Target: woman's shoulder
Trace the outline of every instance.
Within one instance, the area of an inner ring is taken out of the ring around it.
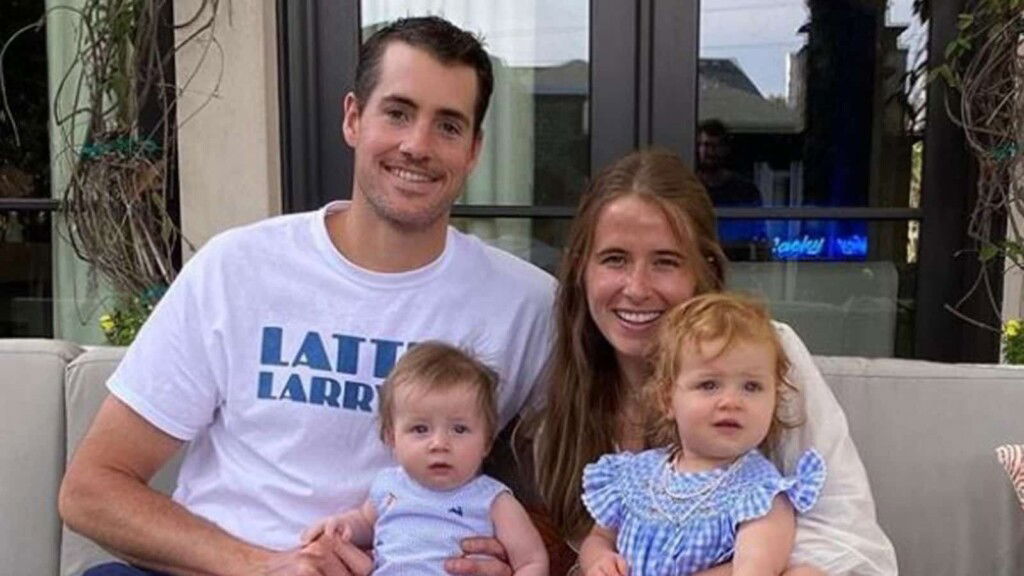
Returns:
[[[789,354],[793,351],[807,352],[807,348],[802,339],[792,327],[782,321],[773,320],[772,322],[779,336],[782,345],[785,351]]]

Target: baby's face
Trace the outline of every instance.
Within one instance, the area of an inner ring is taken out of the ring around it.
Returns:
[[[776,358],[774,348],[768,343],[735,341],[723,350],[724,342],[706,342],[699,347],[690,342],[683,344],[680,368],[671,395],[671,415],[675,421],[682,449],[682,457],[679,462],[685,471],[703,470],[727,465],[743,454],[759,445],[768,434],[775,408],[777,384],[775,374]]]
[[[393,450],[396,458],[405,471],[419,483],[434,490],[451,490],[464,484],[476,476],[490,446],[490,436],[478,405],[477,390],[469,384],[444,391],[423,393],[410,386],[404,386],[396,391],[395,397]]]

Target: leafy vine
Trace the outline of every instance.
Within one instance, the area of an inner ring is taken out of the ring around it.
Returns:
[[[1001,261],[1024,270],[1024,231],[1017,216],[1024,215],[1024,194],[1020,182],[1023,166],[1022,145],[1024,110],[1024,0],[973,0],[959,16],[956,36],[945,49],[945,63],[932,71],[932,76],[942,78],[957,98],[946,101],[948,114],[963,130],[967,145],[978,164],[977,197],[970,213],[967,231],[982,264],[980,273],[966,295],[953,307],[954,311],[975,293],[982,291],[997,314],[1001,307],[994,296],[991,264]],[[995,238],[1005,223],[1006,227],[1005,239]]]

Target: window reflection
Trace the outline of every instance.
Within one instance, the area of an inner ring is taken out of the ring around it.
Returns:
[[[51,219],[49,213],[34,211],[9,211],[0,214],[0,337],[47,337],[52,335],[53,327],[52,307],[51,236]]]
[[[0,210],[0,337],[53,337],[51,216],[48,212],[25,207],[31,201],[50,197],[50,163],[48,74],[46,34],[22,33],[7,45],[2,64],[6,100],[0,110],[0,200],[4,201],[5,209]],[[0,20],[0,46],[26,26],[33,24],[45,14],[44,2],[7,2]]]
[[[476,0],[395,0],[380,2],[363,2],[361,7],[362,37],[367,37],[387,22],[404,16],[437,15],[481,36],[492,59],[495,75],[495,90],[483,128],[485,141],[482,155],[468,182],[462,203],[476,205],[574,206],[590,170],[589,147],[589,73],[590,3],[586,0],[525,0],[514,2],[480,2]]]
[[[364,39],[385,23],[404,16],[437,15],[481,36],[492,59],[496,86],[483,127],[484,145],[480,159],[470,176],[460,203],[474,205],[575,206],[590,172],[589,82],[590,4],[588,0],[518,0],[514,2],[482,2],[478,0],[396,0],[361,3],[362,34]],[[502,219],[468,219],[460,222],[465,230],[547,268],[557,259],[548,247],[560,243],[561,227],[552,220]]]
[[[913,0],[867,2],[857,0],[707,0],[702,1],[699,88],[698,170],[717,207],[749,206],[892,207],[916,206],[919,199],[916,183],[923,131],[924,88],[922,77],[928,31],[913,11]],[[821,239],[828,259],[864,259],[872,249],[868,223],[859,220],[823,227],[811,222],[782,229],[764,221],[722,220],[720,235],[739,259],[796,259],[813,250],[789,250]],[[839,245],[857,248],[852,252],[826,248]],[[905,249],[885,257],[903,260]]]

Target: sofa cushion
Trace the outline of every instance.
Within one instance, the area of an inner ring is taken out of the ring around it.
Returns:
[[[993,365],[954,365],[908,360],[819,357],[815,359],[846,413],[852,435],[868,472],[876,502],[878,520],[894,543],[902,576],[982,574],[994,576],[1018,576],[1024,573],[1024,513],[1015,503],[1015,497],[1001,467],[992,456],[995,447],[1024,432],[1020,411],[1024,398],[1024,368]]]
[[[100,406],[107,396],[106,382],[125,352],[123,348],[100,347],[90,349],[78,357],[68,366],[64,392],[67,411],[66,445],[68,462],[87,431]],[[72,531],[64,526],[60,557],[60,575],[65,576],[76,576],[89,567],[112,559],[111,555],[89,540]],[[168,495],[173,490],[183,450],[165,466],[153,478],[150,485]]]
[[[57,495],[64,468],[64,421],[63,386],[65,367],[82,349],[67,342],[47,340],[0,339],[0,439],[0,536],[0,572],[14,574],[51,575],[57,573],[61,526],[57,509]]]

